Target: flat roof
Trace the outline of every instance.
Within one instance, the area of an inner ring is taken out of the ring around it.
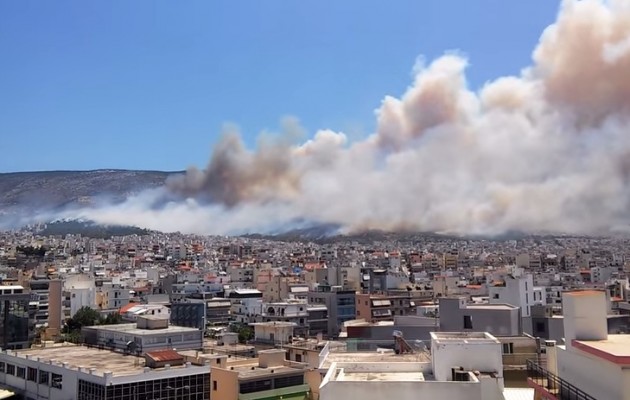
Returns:
[[[470,304],[465,307],[468,309],[482,309],[503,310],[512,310],[520,308],[518,307],[507,304]]]
[[[255,361],[248,365],[243,365],[235,366],[229,365],[229,369],[234,369],[237,373],[238,371],[239,379],[245,379],[245,380],[253,378],[261,377],[273,374],[273,375],[286,374],[303,374],[306,369],[286,366],[276,366],[265,368],[259,367],[257,358]]]
[[[379,352],[374,351],[368,352],[337,352],[331,351],[326,357],[320,367],[322,369],[328,369],[334,363],[398,363],[421,362],[431,362],[430,354],[422,352],[416,353],[397,354],[393,351]]]
[[[101,350],[97,348],[90,348],[83,346],[66,344],[49,347],[16,351],[19,357],[29,355],[40,358],[40,362],[47,363],[52,359],[57,363],[67,363],[70,369],[76,370],[80,367],[89,369],[94,368],[99,375],[103,375],[106,372],[112,372],[114,376],[129,375],[134,375],[143,373],[145,364],[144,358],[131,355],[126,355],[108,350]],[[171,366],[171,368],[184,368],[184,366]]]
[[[609,334],[607,340],[589,341],[573,340],[572,345],[581,350],[614,363],[622,365],[630,365],[630,335],[626,334],[616,334],[618,335]]]
[[[406,382],[421,382],[426,381],[423,372],[386,372],[370,371],[368,372],[345,372],[342,374],[338,375],[336,381],[353,381],[357,382],[368,381],[383,381]]]
[[[0,285],[0,290],[9,289],[24,289],[24,287],[20,285]]]
[[[431,332],[431,338],[438,343],[442,342],[443,343],[452,343],[456,342],[463,343],[501,343],[495,337],[487,332]]]
[[[170,325],[166,328],[150,329],[139,329],[135,323],[128,324],[102,325],[84,327],[87,328],[104,331],[117,332],[123,332],[139,336],[144,336],[168,333],[179,333],[200,332],[200,330],[196,328],[177,326]],[[157,317],[155,319],[166,319]],[[153,319],[153,318],[144,317],[147,319]]]
[[[250,323],[249,325],[253,326],[280,327],[293,327],[297,326],[297,324],[292,322],[280,321],[271,321],[269,322],[264,322]]]

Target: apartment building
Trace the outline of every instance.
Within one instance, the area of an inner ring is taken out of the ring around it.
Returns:
[[[154,350],[168,349],[187,350],[191,349],[195,350],[203,348],[203,331],[195,328],[169,325],[169,319],[155,316],[139,316],[136,323],[111,325],[103,325],[83,327],[81,333],[85,343],[130,353],[142,354]]]
[[[326,306],[328,312],[327,325],[327,333],[329,337],[334,337],[338,336],[342,326],[345,322],[356,318],[356,292],[353,290],[346,290],[341,286],[317,285],[316,290],[308,292],[308,301],[312,304],[322,304]]]
[[[312,399],[311,395],[313,391],[317,389],[320,379],[320,373],[312,369],[308,369],[306,364],[286,360],[285,350],[280,349],[260,350],[257,359],[248,359],[227,363],[227,357],[218,360],[219,365],[212,365],[211,373],[212,385],[211,399],[216,400],[273,400],[278,399],[307,400]]]
[[[440,330],[449,332],[468,331],[484,331],[497,336],[519,336],[522,332],[521,311],[519,307],[508,304],[469,304],[464,297],[457,297],[453,298],[439,298],[439,317]]]
[[[612,400],[630,400],[630,334],[609,334],[607,326],[607,307],[606,296],[604,291],[586,290],[563,293],[564,335],[564,344],[551,340],[546,342],[546,365],[535,361],[528,362],[528,384],[535,389],[537,398],[542,399],[564,399],[587,400],[601,399]]]
[[[499,280],[495,280],[489,287],[489,302],[492,304],[509,304],[521,308],[522,317],[529,317],[531,314],[531,307],[538,304],[546,305],[546,293],[544,288],[534,288],[533,274],[523,274],[521,269],[516,268],[513,273],[509,273],[505,275]]]
[[[301,301],[286,301],[284,302],[263,303],[261,315],[263,321],[268,322],[289,322],[295,324],[295,335],[307,337],[308,335],[309,325],[308,321],[309,315],[307,302]]]
[[[119,309],[130,303],[130,296],[129,289],[123,286],[122,284],[114,282],[97,282],[96,286],[97,288],[96,301],[98,309],[104,310]]]
[[[506,398],[505,393],[500,342],[490,334],[481,332],[462,333],[434,332],[431,336],[431,353],[409,354],[412,358],[397,361],[384,356],[378,361],[369,361],[368,357],[333,361],[320,386],[319,392],[320,400],[352,398],[369,400],[387,398],[404,399],[502,400]]]
[[[34,278],[29,283],[30,291],[33,296],[32,300],[37,302],[37,307],[35,315],[35,329],[46,329],[47,335],[53,337],[59,335],[61,332],[63,312],[62,311],[62,280],[57,280]]]
[[[355,295],[356,301],[356,317],[369,322],[375,322],[388,320],[392,320],[394,316],[413,315],[417,315],[417,307],[416,302],[413,298],[406,296],[392,296],[384,294],[364,294],[358,293]]]

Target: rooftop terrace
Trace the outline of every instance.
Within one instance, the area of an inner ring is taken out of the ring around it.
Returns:
[[[486,332],[431,332],[432,341],[438,344],[443,343],[477,343],[475,344],[493,343],[500,344],[500,342],[492,335]]]
[[[140,374],[144,372],[145,364],[144,358],[131,355],[126,355],[108,350],[101,350],[97,348],[93,348],[69,344],[59,344],[48,347],[23,350],[7,353],[20,357],[34,359],[39,359],[40,362],[61,365],[66,364],[65,368],[76,370],[81,369],[88,373],[102,376],[106,373],[113,373],[113,376],[120,376]],[[172,366],[171,369],[187,368],[183,365],[181,366]],[[159,370],[164,368],[157,368],[151,370]]]

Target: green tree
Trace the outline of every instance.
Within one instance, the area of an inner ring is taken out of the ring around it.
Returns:
[[[95,325],[99,323],[101,319],[99,312],[87,306],[84,306],[77,311],[74,316],[66,321],[65,333],[71,333],[76,331],[80,331],[83,326],[90,326]]]
[[[238,333],[238,339],[240,343],[245,343],[250,340],[254,338],[254,331],[249,325],[237,323],[230,326],[230,331],[233,332]]]
[[[105,318],[101,318],[100,323],[100,324],[105,325],[111,325],[118,324],[122,323],[122,317],[120,313],[116,312],[115,313],[111,313],[106,316]]]

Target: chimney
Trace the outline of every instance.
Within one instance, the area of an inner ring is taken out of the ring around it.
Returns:
[[[565,343],[568,348],[572,347],[572,340],[594,341],[599,340],[606,340],[608,336],[606,294],[602,291],[591,290],[581,291],[565,292],[562,296],[564,323]]]

